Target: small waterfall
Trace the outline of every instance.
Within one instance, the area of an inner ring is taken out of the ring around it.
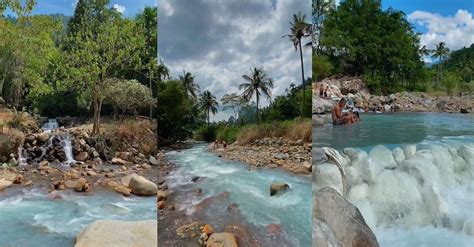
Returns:
[[[55,118],[53,119],[48,119],[48,122],[43,125],[42,128],[45,133],[50,133],[54,130],[59,128],[59,125],[56,119]]]
[[[68,166],[73,162],[75,162],[75,160],[73,156],[72,147],[71,141],[69,135],[68,135],[62,139],[61,144],[66,155],[67,160],[64,162],[62,163]]]
[[[52,161],[52,159],[58,159],[62,161],[61,164],[63,166],[70,166],[75,160],[73,154],[70,134],[65,131],[61,131],[57,132],[56,130],[59,129],[59,125],[56,119],[49,119],[41,128],[44,133],[48,133],[49,137],[48,141],[40,146],[36,146],[34,150],[40,150],[40,154],[35,154],[31,153],[37,151],[30,151],[34,147],[28,146],[31,144],[26,144],[18,149],[18,162],[20,165],[35,164],[39,164],[41,161],[46,160]],[[50,151],[56,152],[53,150],[54,148],[57,152],[65,152],[58,156],[58,153],[54,154],[54,157],[49,157]],[[49,134],[53,132],[55,134]]]
[[[27,161],[26,156],[27,158],[27,153],[25,149],[23,147],[19,147],[18,150],[18,165],[22,166],[23,165],[27,165]]]

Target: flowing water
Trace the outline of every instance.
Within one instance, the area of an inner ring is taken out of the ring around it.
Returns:
[[[50,133],[54,130],[59,128],[59,125],[56,119],[48,119],[48,122],[47,122],[41,127],[45,133]]]
[[[473,246],[474,240],[474,115],[434,113],[411,113],[407,114],[365,114],[361,116],[362,122],[349,126],[334,126],[314,127],[313,132],[314,147],[332,147],[345,154],[346,162],[344,167],[349,188],[347,198],[359,208],[367,223],[374,231],[381,246],[440,246]]]
[[[167,159],[177,165],[176,171],[168,177],[168,184],[171,190],[182,190],[190,187],[196,189],[198,185],[202,190],[202,196],[195,198],[188,196],[183,196],[180,203],[187,214],[192,215],[198,204],[208,198],[216,196],[225,192],[229,192],[229,202],[236,203],[245,222],[250,225],[261,235],[265,235],[268,226],[272,224],[279,224],[284,231],[285,241],[292,246],[311,246],[311,178],[294,175],[278,169],[258,169],[254,171],[249,171],[249,166],[245,164],[220,158],[216,155],[207,151],[205,145],[197,145],[189,149],[180,151],[172,151],[167,154]],[[271,197],[269,191],[270,185],[275,182],[283,182],[289,184],[291,189],[285,193]],[[228,214],[226,205],[213,208],[214,218],[225,218]],[[198,176],[203,178],[197,183],[192,183],[192,178]],[[207,222],[212,224],[217,222]]]
[[[91,193],[80,194],[70,191],[60,192],[61,198],[55,199],[43,190],[36,188],[10,188],[0,194],[0,246],[50,246],[55,247],[74,246],[75,236],[86,226],[94,221],[103,219],[114,220],[143,220],[156,219],[156,197],[124,197],[114,192],[98,191]]]

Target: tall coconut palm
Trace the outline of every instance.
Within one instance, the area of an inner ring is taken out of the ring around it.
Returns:
[[[273,79],[269,78],[266,74],[262,68],[255,68],[251,70],[251,75],[241,75],[247,82],[239,85],[239,90],[244,90],[242,95],[248,102],[255,92],[256,98],[256,117],[257,125],[259,122],[259,101],[262,94],[271,100],[271,90],[273,87]]]
[[[301,71],[303,90],[303,99],[301,111],[301,117],[303,117],[305,106],[306,97],[305,96],[305,88],[304,71],[304,67],[302,51],[302,39],[311,35],[311,24],[305,22],[306,16],[300,12],[293,15],[293,20],[290,24],[290,29],[291,33],[282,37],[289,37],[290,41],[293,43],[295,50],[300,52]]]
[[[210,118],[210,113],[214,114],[213,115],[217,113],[217,109],[218,103],[215,96],[211,94],[213,93],[209,92],[211,91],[205,90],[201,96],[200,105],[202,110],[206,113],[207,121],[207,128],[209,132]]]
[[[440,78],[442,73],[442,63],[449,55],[449,48],[447,48],[445,43],[444,42],[440,42],[440,43],[436,45],[436,47],[433,51],[432,58],[438,58],[438,64],[437,66],[438,70],[437,79],[438,83],[440,82]]]
[[[419,50],[419,54],[421,57],[428,56],[430,53],[431,55],[431,50],[429,50],[424,44]]]
[[[183,70],[183,75],[181,76],[179,76],[179,78],[182,83],[186,94],[188,95],[193,99],[197,99],[197,95],[199,91],[199,86],[193,82],[195,77],[189,72],[187,72]]]

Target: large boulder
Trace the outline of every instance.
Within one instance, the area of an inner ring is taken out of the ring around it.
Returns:
[[[129,186],[132,191],[132,193],[138,195],[149,196],[156,195],[157,193],[157,185],[154,183],[148,180],[142,176],[136,175],[138,174],[133,174],[130,179]]]
[[[11,187],[13,183],[11,182],[13,181],[3,180],[4,179],[0,180],[0,190],[2,190],[6,188]]]
[[[321,188],[329,187],[335,189],[339,194],[343,195],[344,191],[343,178],[339,169],[336,165],[329,163],[324,163],[322,164],[316,164],[314,168],[313,175],[313,185],[316,190],[323,189]]]
[[[41,142],[44,143],[46,143],[49,139],[49,135],[46,133],[39,133],[41,134],[37,134],[36,139]]]
[[[317,114],[330,113],[334,104],[334,102],[330,100],[323,99],[318,97],[313,97],[312,100],[312,112],[313,114]]]
[[[353,205],[346,200],[335,190],[331,188],[323,188],[315,193],[313,199],[313,246],[340,246],[363,247],[379,247],[376,237],[372,231],[368,226],[359,210]]]
[[[103,220],[98,220],[88,226],[77,235],[75,247],[87,247],[94,246],[99,247],[103,246],[126,247],[134,246],[147,247],[155,247],[158,245],[157,240],[157,224],[156,220],[136,221],[125,221]]]
[[[270,187],[270,196],[273,196],[284,192],[290,188],[288,184],[284,183],[272,183]]]

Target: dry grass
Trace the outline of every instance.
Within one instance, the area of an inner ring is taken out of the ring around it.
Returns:
[[[295,121],[276,122],[272,124],[265,123],[258,125],[250,125],[242,129],[237,136],[237,141],[241,144],[247,144],[257,140],[265,138],[282,137],[288,140],[293,141],[302,140],[306,142],[310,142],[312,137],[312,127],[311,120],[293,120]]]
[[[14,112],[10,112],[2,114],[5,118],[6,119],[2,121],[6,121],[1,125],[5,125],[11,128],[14,128],[19,130],[25,133],[30,133],[34,132],[38,129],[38,125],[36,119],[27,113],[26,112],[16,111],[12,111]]]
[[[0,162],[6,162],[8,159],[10,154],[12,153],[16,153],[18,148],[22,143],[24,138],[24,134],[18,130],[12,129],[3,129],[2,127],[2,132],[0,132]]]
[[[139,147],[139,151],[144,154],[147,155],[157,152],[157,140],[155,128],[154,124],[147,120],[126,120],[128,121],[121,122],[117,125],[107,125],[106,135],[112,140],[112,145],[119,147],[124,144],[130,144],[137,143]]]

